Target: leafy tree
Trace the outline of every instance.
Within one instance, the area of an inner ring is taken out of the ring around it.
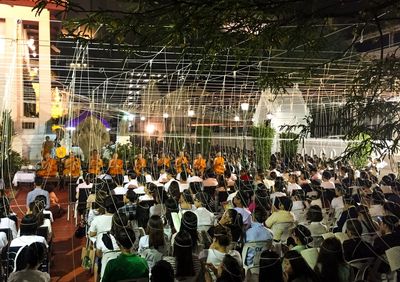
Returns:
[[[253,126],[252,129],[252,134],[254,142],[254,148],[256,159],[257,166],[261,169],[268,169],[270,164],[270,160],[272,148],[273,139],[275,134],[275,130],[269,126]]]
[[[248,66],[258,68],[260,72],[258,81],[260,90],[268,88],[277,94],[296,82],[308,87],[320,87],[311,78],[322,72],[321,82],[327,79],[324,74],[325,68],[331,68],[329,83],[338,86],[333,94],[342,96],[344,102],[343,111],[346,115],[338,114],[334,124],[346,127],[345,139],[352,140],[361,134],[368,134],[374,140],[386,140],[389,133],[393,142],[380,141],[371,143],[371,150],[391,155],[399,150],[399,119],[396,115],[400,107],[398,102],[388,103],[387,96],[398,95],[400,75],[397,48],[386,49],[385,31],[396,23],[400,17],[400,6],[398,1],[390,0],[373,1],[365,0],[283,0],[273,1],[251,0],[185,0],[143,1],[139,0],[97,1],[99,6],[85,7],[80,0],[37,0],[36,12],[40,13],[50,3],[64,6],[70,17],[65,26],[71,35],[89,42],[93,40],[119,46],[128,52],[148,46],[169,46],[182,48],[182,52],[197,62],[202,61],[204,68],[216,59],[218,55],[227,53],[235,55],[238,62],[247,60],[252,57],[267,58],[291,57],[302,58],[299,62],[278,70],[263,59],[256,65]],[[362,57],[358,49],[363,46],[365,35],[366,46],[377,45],[379,50],[377,58]],[[360,65],[357,72],[349,71],[345,75],[339,65],[349,58]],[[381,116],[380,123],[373,127],[366,120]],[[348,75],[355,78],[350,84],[344,83],[342,77]],[[347,153],[357,150],[363,150],[364,143],[360,142]],[[86,35],[88,30],[97,31],[95,39]],[[305,136],[304,132],[309,132],[310,122],[307,127],[302,127],[301,137]]]
[[[294,157],[296,155],[298,147],[298,135],[294,133],[286,132],[284,132],[280,134],[280,152],[284,158],[286,158],[290,159]]]

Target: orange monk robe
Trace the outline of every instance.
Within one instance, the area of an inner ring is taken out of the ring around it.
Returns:
[[[71,157],[67,159],[66,159],[64,163],[64,170],[63,172],[64,176],[80,177],[81,168],[81,164],[80,159],[79,159],[75,157]]]
[[[109,163],[109,174],[112,176],[119,175],[123,175],[123,161],[120,159],[111,159]]]
[[[186,157],[178,157],[175,162],[175,168],[177,172],[177,173],[181,173],[182,171],[182,165],[185,164],[187,169],[187,171],[189,171],[189,167],[188,165],[189,163]]]
[[[99,175],[102,167],[103,167],[103,161],[100,159],[91,159],[89,163],[89,168],[88,172],[91,174]]]
[[[162,158],[161,158],[157,160],[157,165],[158,167],[162,167],[169,168],[170,166],[170,159],[166,157]]]
[[[206,168],[206,160],[203,158],[198,158],[194,160],[194,162],[193,166],[194,170],[198,170],[199,172],[203,173]]]
[[[58,169],[57,165],[57,161],[51,158],[47,160],[43,160],[41,163],[42,168],[36,172],[36,175],[42,177],[55,177],[57,174]]]
[[[214,160],[214,166],[213,164],[214,171],[217,175],[221,175],[224,174],[225,168],[224,162],[224,158],[222,157],[216,157]]]
[[[141,175],[142,171],[146,166],[146,160],[143,158],[139,158],[141,159],[136,159],[135,164],[134,170],[137,175]]]

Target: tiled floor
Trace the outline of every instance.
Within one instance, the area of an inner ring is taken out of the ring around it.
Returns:
[[[81,267],[81,253],[82,247],[85,243],[85,239],[78,239],[74,237],[75,225],[73,218],[68,222],[66,213],[63,217],[56,219],[52,226],[53,232],[53,251],[51,271],[52,282],[58,281],[65,282],[71,281],[78,282],[89,282],[93,281],[93,276]],[[25,203],[26,195],[30,188],[28,187],[21,187],[15,195],[15,199],[11,203],[12,210],[18,214],[19,218],[26,210]],[[56,191],[57,197],[58,197],[62,207],[67,210],[68,205],[67,201],[68,197],[66,189],[63,191]]]

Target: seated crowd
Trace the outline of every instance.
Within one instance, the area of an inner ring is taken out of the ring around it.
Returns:
[[[327,281],[396,281],[400,276],[393,260],[399,260],[400,232],[400,183],[393,174],[382,177],[381,182],[371,168],[355,172],[351,167],[339,164],[332,168],[318,164],[311,158],[304,160],[304,167],[283,168],[277,164],[268,172],[226,166],[226,170],[221,172],[211,168],[205,168],[204,173],[190,172],[183,167],[178,170],[168,166],[160,171],[160,175],[154,175],[145,168],[129,172],[127,177],[117,173],[113,176],[90,174],[76,188],[76,196],[79,215],[86,225],[87,249],[93,249],[94,257],[90,258],[87,267],[93,270],[95,281],[179,281]],[[11,229],[10,250],[15,247],[23,248],[22,254],[16,255],[14,271],[9,277],[31,275],[39,275],[37,269],[45,270],[47,259],[46,250],[31,257],[27,255],[35,249],[45,250],[51,247],[51,222],[45,218],[50,202],[48,193],[40,188],[41,184],[39,178],[35,189],[28,196],[29,213],[23,217],[19,232],[7,205],[0,206],[1,219],[0,227]],[[45,237],[37,235],[40,228],[44,228],[47,232]],[[43,275],[42,282],[50,278]]]

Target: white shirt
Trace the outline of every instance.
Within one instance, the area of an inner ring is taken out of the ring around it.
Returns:
[[[289,195],[292,195],[293,190],[302,190],[302,188],[296,183],[289,183],[287,187],[287,191]]]
[[[149,247],[149,235],[145,235],[141,237],[139,241],[138,252],[139,253],[140,253],[145,249]]]
[[[207,259],[207,263],[209,263],[213,264],[216,268],[218,268],[220,264],[221,264],[226,253],[223,253],[215,249],[208,249]],[[228,252],[228,254],[235,258],[238,261],[239,265],[242,265],[242,261],[241,256],[236,250],[232,250]]]
[[[198,226],[213,226],[215,221],[215,216],[212,212],[208,211],[205,207],[199,207],[193,212],[196,214],[198,221]]]
[[[325,189],[335,189],[335,184],[333,182],[329,181],[324,181],[321,183],[321,187]]]
[[[332,199],[331,204],[331,208],[335,210],[335,217],[337,220],[340,216],[340,215],[344,208],[343,196],[339,196]]]
[[[188,183],[195,182],[201,182],[204,180],[200,177],[195,175],[196,176],[192,176],[188,177],[187,181]]]
[[[127,191],[127,188],[121,187],[122,186],[118,187],[117,187],[113,189],[114,195],[125,195]]]
[[[183,183],[179,182],[179,186],[181,194],[184,190],[190,189],[189,188],[189,183]]]
[[[17,237],[17,233],[16,224],[13,220],[7,217],[0,219],[0,229],[10,229],[12,233],[12,238],[16,238]]]
[[[128,186],[134,186],[136,188],[139,186],[137,181],[138,180],[135,179],[131,180],[124,185],[124,188],[127,189],[130,187]]]
[[[139,202],[144,201],[151,201],[155,199],[151,196],[146,194],[144,195],[139,197]],[[136,193],[136,188],[135,191]]]
[[[112,242],[113,250],[108,249],[105,245],[102,239],[102,236],[96,243],[96,248],[102,252],[101,263],[101,276],[99,277],[103,277],[104,271],[109,260],[116,258],[120,253],[119,248],[113,235],[110,234],[111,242]]]
[[[23,235],[12,240],[10,246],[11,247],[21,247],[29,245],[36,242],[42,243],[46,245],[47,248],[48,246],[46,239],[44,237],[36,235]]]
[[[7,236],[4,232],[0,232],[0,250],[8,244]]]
[[[76,193],[80,192],[79,191],[79,189],[88,189],[92,188],[93,184],[93,183],[86,184],[85,182],[78,184],[76,188]]]
[[[173,181],[177,181],[173,178],[171,179],[167,182],[164,184],[164,188],[167,193],[169,188],[169,187],[172,182]]]
[[[49,214],[50,220],[52,222],[54,222],[54,220],[52,212],[49,210],[43,210],[43,214]]]
[[[89,230],[89,234],[91,232],[96,232],[96,237],[98,237],[103,233],[107,232],[111,230],[112,223],[112,219],[113,215],[111,214],[105,214],[97,216],[96,216],[91,223]]]

